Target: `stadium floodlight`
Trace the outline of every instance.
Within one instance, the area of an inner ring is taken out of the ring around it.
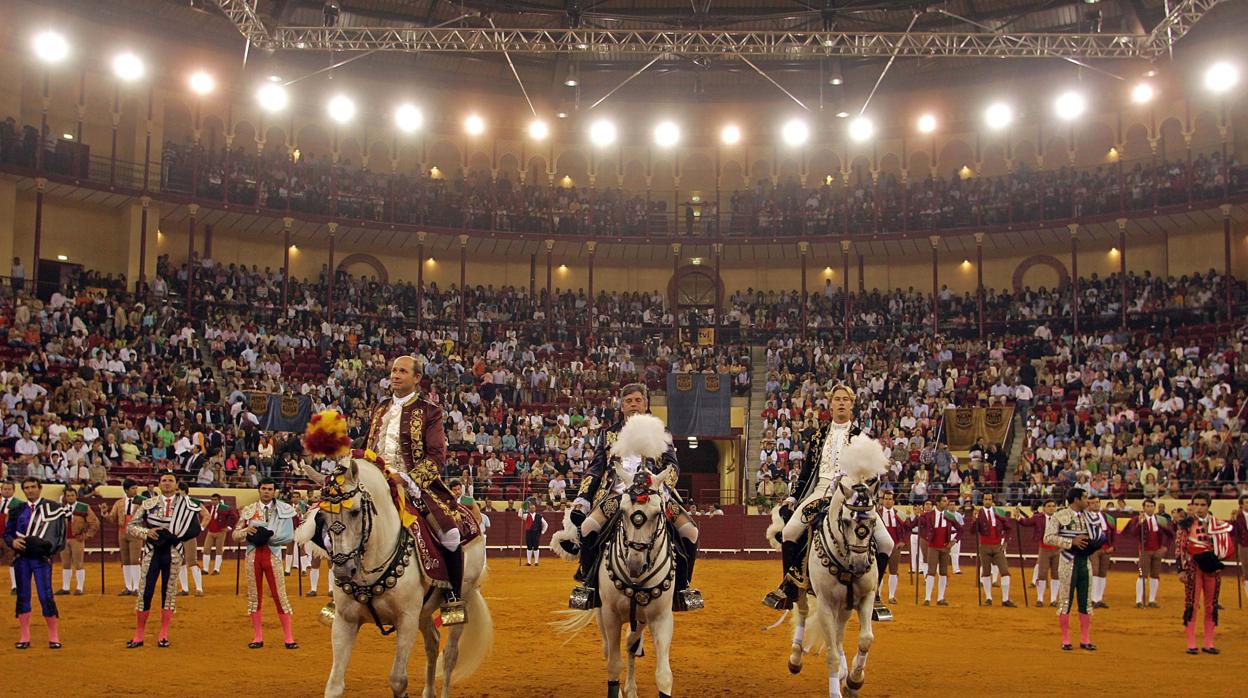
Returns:
[[[479,136],[485,131],[485,123],[483,118],[476,114],[472,114],[465,119],[464,126],[466,132],[472,136]]]
[[[599,119],[592,123],[589,132],[591,141],[594,145],[602,147],[614,143],[617,137],[617,129],[613,122],[606,119]]]
[[[257,93],[257,99],[261,107],[268,112],[276,112],[284,110],[289,102],[289,96],[287,91],[282,85],[271,82],[262,86]]]
[[[782,138],[787,145],[795,147],[802,145],[809,139],[809,127],[806,122],[800,119],[794,118],[784,123],[781,130]]]
[[[721,142],[726,145],[735,145],[740,142],[742,134],[740,129],[738,126],[730,124],[724,127],[721,131]]]
[[[1073,121],[1085,113],[1087,105],[1086,99],[1081,93],[1074,91],[1066,91],[1057,97],[1054,103],[1054,109],[1057,116],[1061,119],[1067,121]]]
[[[327,112],[331,119],[337,123],[342,124],[346,123],[352,120],[356,113],[356,106],[353,100],[346,96],[340,94],[331,98],[327,104]]]
[[[850,121],[848,129],[848,133],[851,139],[856,142],[862,142],[868,140],[874,135],[875,129],[873,122],[868,118],[864,116],[860,116]]]
[[[142,60],[135,54],[128,52],[123,52],[115,57],[112,64],[113,71],[116,76],[123,81],[128,82],[133,82],[143,77],[145,73],[145,66]]]
[[[1236,85],[1239,79],[1239,71],[1234,65],[1226,61],[1218,61],[1210,66],[1206,71],[1204,77],[1204,82],[1206,89],[1219,94],[1226,93]]]
[[[538,119],[534,119],[529,125],[527,130],[530,138],[539,141],[544,140],[549,136],[550,132],[549,126],[544,120]]]
[[[680,141],[680,130],[678,125],[671,121],[663,121],[656,126],[654,130],[654,138],[657,145],[663,148],[669,148],[674,146]]]
[[[212,92],[215,88],[215,80],[212,75],[202,70],[192,73],[188,81],[190,89],[196,94],[200,96],[204,96]]]
[[[1013,109],[1007,104],[998,102],[991,105],[985,110],[985,121],[988,127],[994,130],[1000,130],[1010,125],[1013,120]]]
[[[68,42],[62,34],[54,31],[44,31],[35,35],[32,40],[32,48],[34,53],[39,60],[47,64],[54,64],[59,63],[68,57],[70,51]]]
[[[1151,84],[1147,82],[1141,82],[1132,89],[1131,96],[1132,101],[1137,104],[1144,104],[1149,102],[1155,97],[1155,90]]]
[[[920,116],[917,122],[918,131],[924,134],[929,134],[934,132],[937,127],[937,122],[935,116],[929,113],[927,113]]]
[[[412,133],[420,129],[423,124],[423,114],[414,104],[406,103],[399,106],[396,110],[394,115],[396,126],[402,131],[406,133]]]

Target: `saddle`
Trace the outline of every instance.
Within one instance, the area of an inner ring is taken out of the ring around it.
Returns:
[[[401,523],[411,534],[416,552],[424,573],[437,587],[450,588],[445,557],[446,552],[439,542],[436,534],[426,518],[428,504],[422,500],[439,496],[434,493],[423,490],[420,499],[410,497],[401,479],[396,474],[390,474],[387,479],[392,500],[399,512]],[[481,535],[480,515],[475,506],[470,506],[457,502],[440,502],[452,510],[461,538],[461,547]]]
[[[806,530],[797,541],[800,557],[799,567],[793,570],[794,574],[794,583],[802,590],[813,594],[809,581],[808,555],[813,531],[817,531],[822,524],[827,515],[830,498],[823,497],[809,503],[799,511],[792,512],[790,516],[800,516]]]

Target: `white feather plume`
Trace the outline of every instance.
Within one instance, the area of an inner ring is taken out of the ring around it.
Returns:
[[[854,482],[865,482],[871,478],[883,475],[888,469],[890,462],[890,456],[888,452],[880,442],[864,434],[858,434],[851,439],[849,444],[844,447],[839,455],[839,468]]]
[[[661,419],[649,414],[639,414],[627,419],[610,451],[612,456],[640,456],[644,458],[660,458],[672,444],[672,438]]]

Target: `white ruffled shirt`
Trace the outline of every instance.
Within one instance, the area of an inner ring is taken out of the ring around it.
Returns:
[[[850,422],[840,424],[832,422],[824,441],[819,464],[819,486],[828,486],[840,471],[839,464],[839,455],[842,449],[847,442],[851,424]]]
[[[414,397],[415,391],[401,397],[393,397],[389,408],[382,418],[383,421],[378,453],[387,465],[399,470],[404,470],[401,448],[401,418],[403,406]]]

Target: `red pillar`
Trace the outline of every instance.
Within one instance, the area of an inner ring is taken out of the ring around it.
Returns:
[[[679,272],[679,267],[681,247],[681,243],[672,243],[671,247],[672,251],[672,272],[673,286],[674,291],[670,299],[671,309],[673,316],[673,342],[680,342],[679,326],[680,328],[678,300],[678,294],[676,282]]]
[[[1224,203],[1221,207],[1224,217],[1224,279],[1223,283],[1225,296],[1226,311],[1226,321],[1231,322],[1233,318],[1232,268],[1231,243],[1231,206]]]
[[[282,279],[282,317],[285,318],[288,312],[289,292],[290,262],[291,233],[294,219],[288,216],[283,218],[283,256]]]
[[[462,234],[458,237],[461,244],[460,250],[459,305],[459,337],[461,342],[466,342],[466,305],[467,301],[466,282],[466,247],[468,239],[468,235]]]
[[[147,244],[148,216],[148,212],[151,201],[150,197],[144,196],[141,199],[142,209],[140,225],[140,242],[139,261],[138,284],[141,286],[145,284],[146,250]]]
[[[188,316],[193,316],[193,306],[195,297],[194,280],[195,273],[194,254],[194,243],[196,228],[196,220],[199,209],[197,204],[192,203],[188,207],[189,212],[188,233],[188,254],[186,265],[187,284],[186,289],[186,311]]]
[[[930,238],[932,253],[931,257],[932,263],[931,268],[932,272],[931,276],[932,280],[932,298],[931,303],[932,311],[933,333],[936,336],[939,332],[939,307],[938,264],[938,248],[940,236],[933,234]]]
[[[596,320],[596,307],[594,290],[594,264],[597,241],[587,241],[588,259],[588,308],[589,312],[588,327],[592,334]]]
[[[416,325],[419,330],[423,322],[423,270],[426,264],[425,253],[425,245],[426,233],[422,231],[417,233],[419,242],[418,247],[417,291]]]
[[[983,272],[983,248],[984,232],[975,232],[976,246],[977,297],[977,307],[979,338],[982,341],[985,337],[985,322],[984,299]]]
[[[1079,224],[1072,223],[1068,225],[1071,238],[1071,314],[1074,334],[1079,334],[1079,310],[1080,306],[1079,295],[1078,249],[1077,238]]]
[[[800,260],[801,306],[800,310],[801,336],[804,341],[806,339],[808,330],[808,312],[807,307],[808,303],[807,288],[807,255],[809,243],[804,241],[798,243]]]
[[[553,273],[552,269],[553,257],[553,248],[554,240],[546,240],[546,294],[545,305],[546,327],[547,338],[549,339],[553,332],[552,302],[553,290]]]
[[[332,221],[328,223],[329,233],[329,251],[327,271],[327,283],[326,316],[329,322],[333,323],[334,298],[335,276],[336,278],[335,263],[335,245],[336,231],[338,227],[338,223]]]
[[[1128,309],[1129,295],[1127,275],[1126,252],[1126,234],[1127,218],[1118,218],[1117,222],[1119,229],[1119,266],[1121,301],[1121,328],[1125,330],[1128,324]]]
[[[32,295],[37,294],[38,290],[41,250],[41,244],[44,194],[48,179],[41,177],[37,177],[36,182],[35,217],[34,228],[34,256],[31,266],[31,285],[29,291]]]
[[[849,341],[851,328],[850,321],[850,301],[848,289],[849,259],[850,240],[841,240],[843,276],[842,283],[843,305],[843,330],[845,341]]]

